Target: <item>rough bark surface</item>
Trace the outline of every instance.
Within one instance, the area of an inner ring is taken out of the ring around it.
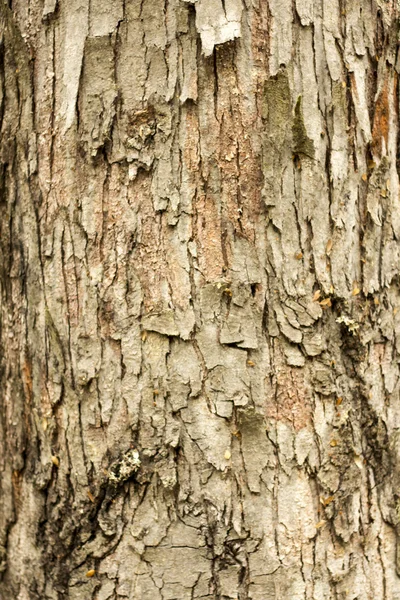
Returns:
[[[21,600],[137,600],[400,599],[400,400],[399,395],[400,311],[400,216],[398,148],[399,5],[393,0],[15,0],[0,3],[0,277],[1,295],[0,348],[0,597]]]

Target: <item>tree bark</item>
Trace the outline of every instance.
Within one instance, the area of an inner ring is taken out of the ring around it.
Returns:
[[[400,212],[398,164],[399,94],[399,5],[393,0],[14,0],[0,3],[0,275],[1,297],[0,344],[0,597],[21,600],[227,600],[400,599],[400,415],[399,380],[400,320],[399,306]]]

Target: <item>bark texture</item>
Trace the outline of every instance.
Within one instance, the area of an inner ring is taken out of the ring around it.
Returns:
[[[399,309],[400,211],[398,157],[399,89],[399,8],[397,0],[15,0],[0,2],[0,277],[1,295],[0,348],[0,597],[21,600],[312,600],[400,600],[400,404],[399,389],[400,315]]]

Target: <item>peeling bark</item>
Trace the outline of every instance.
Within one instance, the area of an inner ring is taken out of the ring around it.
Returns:
[[[399,9],[395,0],[295,0],[131,0],[16,0],[0,3],[0,403],[0,597],[22,600],[134,600],[400,599],[399,237],[400,227],[398,136]]]

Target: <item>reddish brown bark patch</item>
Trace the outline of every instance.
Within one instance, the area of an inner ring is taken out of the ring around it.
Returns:
[[[311,403],[311,395],[310,391],[312,388],[306,377],[307,373],[304,368],[291,367],[287,365],[284,357],[278,349],[275,363],[277,367],[274,396],[267,400],[266,416],[280,421],[284,421],[290,423],[296,431],[308,426],[312,426]]]
[[[211,196],[205,196],[203,195],[198,198],[196,203],[197,221],[197,235],[200,242],[199,255],[199,260],[202,273],[207,281],[213,281],[222,276],[224,265],[224,259],[222,249],[222,238],[221,219],[216,199]]]
[[[385,82],[375,104],[374,116],[372,134],[372,150],[374,155],[381,156],[383,149],[383,139],[387,149],[389,129],[389,88],[388,75],[386,74]]]

